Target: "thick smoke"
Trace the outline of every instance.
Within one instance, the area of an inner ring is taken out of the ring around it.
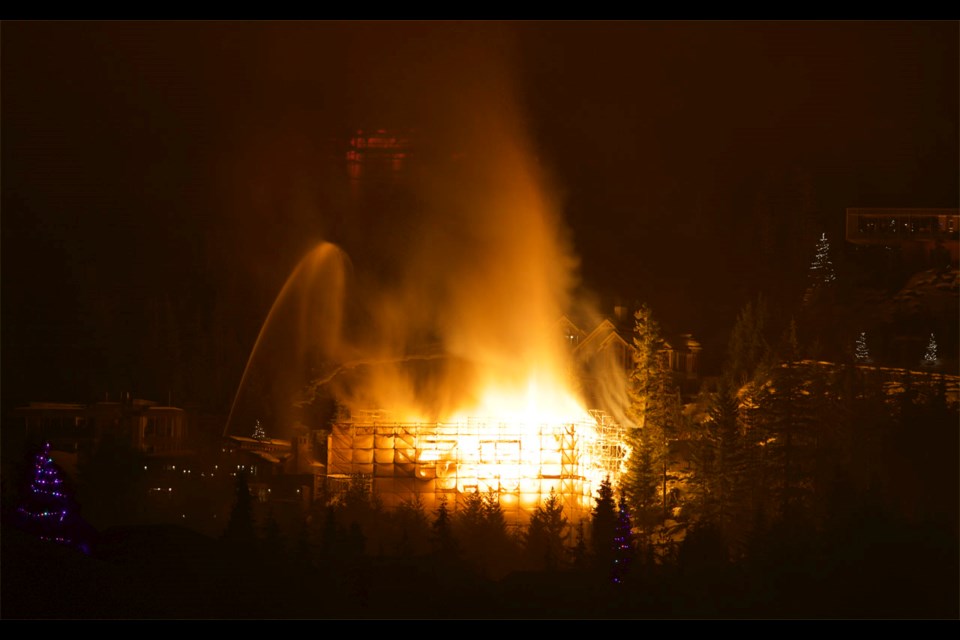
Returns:
[[[414,222],[393,237],[396,244],[386,249],[398,275],[388,291],[377,281],[361,294],[368,306],[373,329],[363,340],[374,348],[366,357],[389,362],[370,370],[364,386],[350,389],[349,405],[399,408],[425,419],[442,419],[458,409],[479,407],[483,390],[520,390],[528,396],[533,390],[567,388],[570,363],[557,330],[557,319],[568,310],[577,267],[549,181],[537,163],[517,99],[509,51],[500,37],[479,44],[468,37],[409,80],[428,88],[422,106],[430,123],[423,136],[437,152],[434,158],[421,158],[409,178],[416,210],[409,215]],[[426,367],[394,361],[403,355],[421,355],[439,350],[451,357]]]
[[[496,26],[448,25],[436,28],[422,25],[396,32],[383,25],[357,30],[347,75],[352,81],[342,97],[363,128],[411,131],[415,146],[399,180],[387,186],[362,177],[353,207],[327,207],[337,220],[327,238],[343,247],[346,256],[322,244],[288,281],[277,304],[291,304],[290,311],[274,309],[259,343],[270,344],[270,332],[304,332],[304,316],[293,309],[313,299],[340,306],[312,320],[323,337],[306,360],[298,346],[288,352],[291,364],[282,374],[243,375],[247,384],[299,375],[310,367],[307,397],[323,395],[352,410],[389,409],[399,419],[431,422],[477,414],[536,414],[537,419],[584,418],[583,409],[597,398],[580,398],[573,374],[575,366],[557,323],[570,310],[579,267],[560,213],[562,204],[539,160],[524,117],[511,32]],[[388,59],[370,57],[360,44],[373,38],[383,47],[397,39],[417,39],[419,46],[398,46],[404,55]],[[593,365],[594,383],[608,377],[613,383],[599,385],[622,395],[622,376],[616,368]],[[342,324],[343,330],[338,340],[330,340],[330,326]],[[351,264],[349,276],[337,272]]]

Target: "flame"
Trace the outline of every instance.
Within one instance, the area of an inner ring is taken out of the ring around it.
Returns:
[[[445,422],[464,422],[470,418],[483,419],[489,422],[535,426],[543,424],[558,424],[591,421],[590,415],[578,400],[549,371],[528,377],[525,384],[515,386],[508,383],[492,382],[481,391],[478,403],[468,408],[455,412]]]
[[[510,89],[510,74],[492,66],[463,79],[430,127],[449,136],[459,160],[426,166],[407,183],[415,195],[415,210],[378,211],[370,226],[404,221],[368,251],[384,264],[389,283],[375,277],[360,283],[366,326],[354,329],[353,342],[338,351],[356,362],[374,363],[332,382],[338,402],[350,410],[351,420],[334,426],[329,474],[371,473],[387,505],[418,490],[429,508],[430,496],[451,491],[496,490],[505,506],[530,511],[553,489],[571,506],[590,507],[596,486],[606,473],[617,473],[617,428],[588,411],[574,384],[572,356],[556,322],[570,311],[579,266],[560,216],[557,195],[532,149]]]
[[[434,422],[418,414],[407,414],[403,420],[395,420],[379,412],[374,420],[361,421],[360,432],[347,448],[374,449],[373,458],[389,461],[404,458],[415,462],[415,476],[418,480],[433,483],[433,491],[444,490],[492,492],[498,496],[509,521],[522,524],[552,490],[559,494],[572,519],[589,512],[595,491],[605,476],[616,477],[623,456],[608,456],[610,448],[619,446],[623,436],[616,425],[611,433],[603,433],[602,418],[586,410],[561,377],[550,371],[539,371],[519,387],[508,379],[490,381],[477,396],[477,401]],[[427,485],[416,490],[428,505],[436,499]],[[391,495],[383,495],[387,504],[402,500],[408,496]],[[337,470],[342,473],[356,472],[356,468],[348,465]]]

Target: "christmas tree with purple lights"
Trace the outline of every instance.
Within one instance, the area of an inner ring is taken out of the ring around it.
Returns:
[[[618,507],[618,514],[614,536],[614,555],[611,570],[611,579],[614,584],[621,584],[630,566],[633,553],[632,539],[633,539],[631,518],[627,510],[625,499],[621,494]]]
[[[59,468],[54,464],[50,451],[51,443],[45,442],[41,450],[34,458],[34,471],[24,504],[19,507],[18,512],[23,519],[27,529],[36,534],[42,539],[69,545],[72,541],[67,534],[67,521],[70,514],[69,500]]]

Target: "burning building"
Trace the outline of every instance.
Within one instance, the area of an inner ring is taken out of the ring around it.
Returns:
[[[627,348],[623,341],[595,339],[575,355],[556,322],[580,304],[572,295],[578,283],[578,259],[559,213],[558,194],[530,146],[524,121],[508,88],[510,75],[495,65],[462,79],[441,110],[431,104],[429,145],[423,132],[360,128],[351,135],[345,154],[348,180],[357,188],[344,250],[323,242],[297,268],[281,292],[253,349],[269,350],[268,344],[290,343],[290,359],[264,378],[314,376],[305,387],[342,409],[338,418],[331,421],[326,460],[326,489],[334,493],[362,473],[388,508],[419,495],[428,510],[446,495],[451,508],[469,492],[496,493],[508,519],[519,525],[554,490],[573,520],[590,508],[600,480],[609,475],[615,482],[628,452],[623,440],[626,379]],[[576,372],[581,357],[591,362],[591,389],[578,388]],[[228,425],[245,418],[232,410]]]
[[[456,505],[458,496],[469,492],[492,493],[497,496],[509,524],[525,524],[534,510],[554,491],[561,497],[565,510],[575,519],[589,511],[600,482],[605,476],[615,480],[619,476],[625,452],[622,427],[602,412],[596,411],[579,421],[561,422],[540,422],[506,421],[471,417],[457,422],[405,423],[384,412],[362,412],[343,417],[334,424],[328,446],[328,489],[343,490],[356,473],[372,478],[373,487],[388,508],[418,495],[427,509],[433,509],[445,495],[450,505]]]

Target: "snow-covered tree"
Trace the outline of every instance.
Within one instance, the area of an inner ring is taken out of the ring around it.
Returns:
[[[805,306],[811,304],[817,295],[817,292],[828,287],[837,279],[830,255],[830,245],[824,232],[817,242],[814,258],[809,269],[808,278],[808,285],[803,300]]]
[[[937,349],[938,349],[934,334],[932,332],[922,361],[923,366],[935,366],[939,362]]]
[[[835,280],[836,276],[830,256],[830,246],[826,234],[822,233],[821,238],[817,241],[815,257],[810,267],[811,284],[815,287],[827,285]]]
[[[855,356],[856,361],[862,363],[871,362],[871,359],[867,345],[865,332],[861,331],[856,341]]]

